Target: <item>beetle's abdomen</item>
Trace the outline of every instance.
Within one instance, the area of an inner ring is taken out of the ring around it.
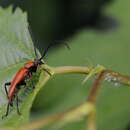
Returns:
[[[15,90],[17,86],[17,84],[18,84],[24,79],[27,74],[28,74],[29,70],[25,68],[21,68],[16,74],[13,79],[9,88],[8,95],[9,100],[12,100],[13,96],[15,92]]]

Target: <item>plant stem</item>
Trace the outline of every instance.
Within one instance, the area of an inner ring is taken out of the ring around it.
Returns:
[[[96,130],[96,110],[94,110],[89,114],[88,119],[88,121],[86,125],[86,130]]]
[[[91,103],[95,106],[96,102],[99,92],[99,90],[101,86],[105,76],[105,74],[108,72],[103,70],[101,73],[100,71],[100,73],[95,80],[93,84],[89,95],[87,100],[86,101],[86,102],[90,102]],[[88,117],[88,121],[87,125],[86,130],[96,130],[96,111],[92,111],[89,115]]]
[[[102,71],[95,80],[93,84],[89,95],[87,101],[93,103],[94,105],[97,99],[99,90],[104,79],[104,75],[106,74],[106,71]]]
[[[119,73],[111,71],[112,70],[107,70],[107,72],[106,76],[107,76],[111,79],[108,80],[115,82],[118,82],[122,84],[129,85],[130,85],[130,77],[129,76],[123,75]],[[106,78],[107,78],[108,77],[106,77]]]
[[[21,127],[20,130],[34,130],[44,126],[46,126],[50,124],[53,124],[54,122],[58,122],[58,127],[62,127],[63,125],[73,121],[76,121],[82,119],[82,117],[89,115],[90,113],[94,111],[94,108],[92,104],[90,103],[84,103],[82,104],[81,104],[78,106],[72,108],[63,112],[61,112],[57,114],[51,115],[45,118],[43,118],[34,122],[24,125],[24,127]]]
[[[71,73],[76,73],[79,74],[77,73],[82,74],[88,74],[90,70],[89,69],[88,67],[72,66],[65,66],[61,67],[58,67],[52,68],[54,72],[54,74],[58,74]]]
[[[94,106],[96,103],[96,102],[99,92],[100,89],[103,81],[104,81],[104,79],[115,82],[118,82],[123,84],[130,85],[130,77],[123,75],[120,74],[112,71],[110,70],[102,70],[104,71],[100,72],[94,82],[89,95],[87,101],[93,104]],[[87,130],[96,130],[96,125],[95,127],[96,121],[95,123],[96,119],[96,112],[93,111],[93,113],[92,111],[88,117],[88,119]]]

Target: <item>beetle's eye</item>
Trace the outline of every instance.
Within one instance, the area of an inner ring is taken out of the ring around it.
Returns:
[[[39,65],[42,65],[44,63],[41,61],[39,61]]]

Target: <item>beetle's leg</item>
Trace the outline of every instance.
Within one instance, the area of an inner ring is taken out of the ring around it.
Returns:
[[[15,92],[16,98],[16,103],[17,111],[18,115],[22,115],[21,114],[19,110],[19,101],[17,93],[18,93],[18,89],[16,89],[16,94]]]
[[[48,69],[43,68],[44,71],[51,76],[53,75],[47,70]]]
[[[21,81],[18,85],[17,83],[17,92],[19,88],[20,90],[21,86],[27,87],[26,86],[26,82],[25,81]]]
[[[30,82],[31,80],[31,85],[34,90],[35,88],[32,78],[31,78]]]
[[[31,85],[34,90],[35,88],[32,78],[32,73],[29,73],[30,77]]]
[[[30,72],[29,74],[28,72],[27,78],[30,79],[32,88],[35,89],[35,88],[32,78],[32,72]]]
[[[2,120],[3,118],[8,116],[9,108],[10,104],[8,102],[6,114],[2,116]]]
[[[37,66],[44,71],[49,75],[52,76],[52,74],[46,69],[40,66]]]
[[[3,116],[2,115],[2,119],[5,117],[9,116],[8,115],[9,110],[10,102],[8,102],[6,114]],[[4,88],[5,86],[5,91],[8,98],[8,92],[6,86],[12,85],[11,84],[11,82],[7,82],[6,84],[5,82]]]
[[[11,82],[7,82],[6,84],[5,82],[4,88],[5,86],[5,91],[8,98],[8,92],[6,86],[12,85],[11,84]]]
[[[17,95],[16,94],[16,99],[17,111],[17,112],[20,116],[21,114],[19,110],[19,100]]]
[[[14,95],[14,98],[16,98],[16,93],[18,93],[18,92],[21,87],[22,86],[26,87],[26,82],[25,81],[21,81],[18,85],[17,83],[16,91]],[[18,102],[22,102],[23,101],[19,99]]]

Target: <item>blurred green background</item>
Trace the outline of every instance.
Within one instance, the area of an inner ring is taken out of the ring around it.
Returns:
[[[67,37],[71,37],[77,30],[82,28],[85,27],[94,27],[102,18],[103,10],[106,6],[108,4],[114,0],[80,0],[76,1],[72,0],[36,0],[38,1],[32,0],[0,0],[0,5],[3,7],[7,7],[12,4],[14,5],[14,9],[17,7],[19,7],[28,12],[28,19],[32,29],[35,37],[38,41],[38,45],[36,45],[40,48],[43,47],[50,42],[57,39],[64,39]]]
[[[67,41],[70,45],[71,49],[70,51],[63,47],[57,47],[53,49],[49,53],[46,59],[45,59],[48,64],[52,66],[75,65],[79,65],[86,66],[88,63],[88,59],[95,65],[99,64],[103,65],[108,68],[126,75],[130,75],[130,68],[129,70],[130,63],[129,59],[130,55],[130,18],[129,14],[130,10],[130,0],[121,1],[123,0],[80,0],[76,1],[72,0],[30,0],[1,0],[0,3],[1,6],[6,7],[11,4],[15,5],[14,9],[18,6],[24,10],[28,12],[28,19],[32,29],[34,37],[38,42],[34,44],[39,48],[42,54],[44,49],[50,42],[52,42],[55,40],[63,40]],[[40,117],[46,116],[51,114],[65,110],[84,102],[88,95],[93,81],[93,78],[88,81],[85,85],[81,85],[82,80],[84,79],[84,75],[76,75],[72,74],[70,75],[59,75],[51,79],[46,85],[40,92],[37,97],[33,105],[32,110],[31,119],[34,120]],[[116,86],[111,83],[105,82],[101,88],[100,93],[97,104],[97,126],[98,130],[129,130],[130,122],[130,87],[122,85]],[[85,130],[85,120],[81,120],[83,121],[68,124],[63,127],[59,129],[66,130]],[[46,130],[58,129],[58,128],[55,125],[44,128]]]

